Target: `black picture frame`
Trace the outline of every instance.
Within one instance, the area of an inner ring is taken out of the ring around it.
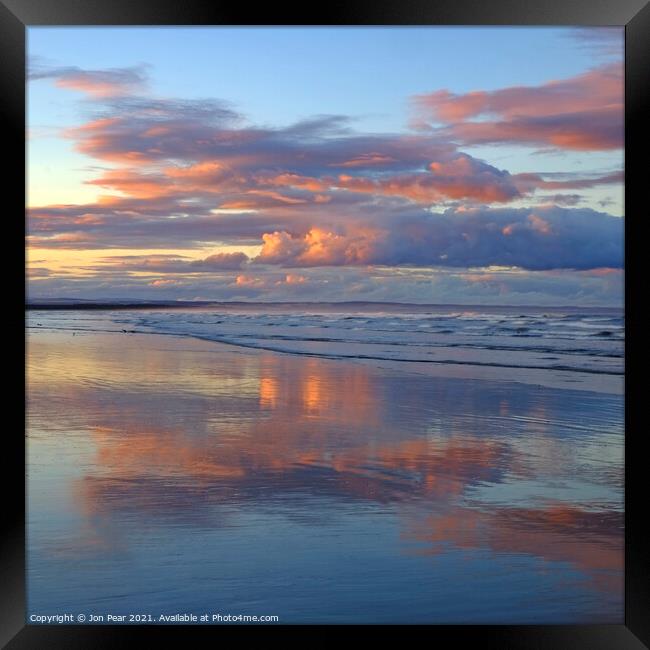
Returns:
[[[650,3],[646,0],[463,0],[372,0],[351,0],[319,6],[314,16],[303,6],[279,7],[276,2],[252,8],[241,3],[206,2],[199,0],[0,0],[0,113],[5,153],[5,227],[10,226],[11,248],[19,252],[25,233],[18,216],[24,208],[25,112],[25,28],[38,25],[407,25],[624,25],[626,37],[625,78],[625,144],[626,266],[625,307],[626,311],[625,598],[625,621],[623,625],[501,626],[431,626],[422,631],[432,645],[471,644],[502,649],[511,648],[636,649],[650,646],[648,536],[643,526],[645,516],[642,413],[640,409],[643,386],[641,363],[642,260],[640,227],[645,214],[641,207],[647,164],[643,151],[642,122],[649,115]],[[264,641],[283,632],[297,632],[304,626],[259,626],[238,630],[238,626],[37,626],[25,624],[25,514],[23,492],[24,442],[18,426],[4,427],[5,475],[11,467],[20,469],[5,493],[1,562],[0,644],[11,650],[27,648],[98,648],[147,647],[155,635],[162,635],[167,642],[195,646],[222,640],[224,632],[238,636],[256,629]],[[16,289],[16,315],[25,307],[24,278],[18,261],[11,263],[11,283]],[[319,630],[319,640],[328,641],[339,627],[333,626]],[[405,630],[385,626],[380,634],[399,634],[400,641]],[[14,377],[24,377],[24,359],[17,358],[22,367]],[[24,320],[16,319],[17,327],[24,333]],[[19,349],[7,339],[7,346]]]

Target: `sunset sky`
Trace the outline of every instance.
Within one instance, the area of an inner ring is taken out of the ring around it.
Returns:
[[[432,303],[567,305],[623,305],[623,28],[615,28],[89,28],[30,28],[28,32],[28,297],[32,299],[183,299],[267,301],[323,301],[356,300]]]

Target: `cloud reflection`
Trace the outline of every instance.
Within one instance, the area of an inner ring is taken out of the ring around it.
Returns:
[[[600,466],[585,467],[585,457],[568,458],[562,421],[571,407],[569,396],[558,397],[522,386],[496,396],[479,392],[467,382],[385,373],[367,366],[270,354],[241,355],[195,341],[183,342],[185,353],[172,355],[160,348],[126,345],[116,363],[105,363],[110,350],[84,343],[70,347],[62,358],[36,346],[32,351],[39,359],[39,372],[29,374],[32,412],[38,413],[56,377],[66,410],[55,416],[83,418],[94,451],[80,478],[73,480],[73,500],[87,523],[82,535],[96,551],[99,537],[123,550],[129,543],[119,535],[121,519],[135,516],[146,526],[183,525],[215,527],[233,526],[240,510],[261,508],[315,514],[314,499],[342,512],[358,503],[399,519],[406,551],[438,555],[450,549],[488,551],[495,556],[528,555],[553,563],[565,563],[583,572],[596,587],[614,593],[622,588],[622,511],[589,495],[577,500],[574,479],[606,484],[611,481]],[[484,503],[482,490],[511,484],[513,499]],[[535,482],[537,492],[532,498],[516,497],[518,481]],[[558,500],[554,484],[565,482],[567,499]]]

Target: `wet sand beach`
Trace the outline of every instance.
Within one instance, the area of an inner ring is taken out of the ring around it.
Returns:
[[[470,377],[440,365],[433,374],[406,365],[299,356],[168,335],[31,330],[28,335],[27,395],[28,513],[28,613],[83,612],[87,615],[203,613],[277,615],[280,623],[621,623],[623,615],[623,400],[620,390],[580,390],[547,382],[512,381],[510,374]]]

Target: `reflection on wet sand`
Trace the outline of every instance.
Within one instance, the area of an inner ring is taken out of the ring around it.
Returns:
[[[452,549],[507,557],[522,554],[581,572],[587,588],[606,593],[610,599],[622,599],[622,440],[616,407],[604,403],[592,426],[574,415],[582,405],[575,395],[514,385],[479,389],[476,382],[434,379],[375,369],[365,365],[263,353],[233,353],[223,346],[184,341],[183,352],[171,351],[157,337],[132,337],[119,351],[96,337],[79,337],[61,354],[62,341],[55,337],[32,340],[28,373],[32,439],[48,438],[48,421],[56,420],[61,431],[69,421],[91,444],[82,470],[68,480],[73,507],[83,519],[74,551],[83,546],[106,553],[107,545],[128,553],[129,539],[121,534],[119,522],[129,515],[138,516],[143,530],[165,524],[236,529],[237,512],[260,507],[266,512],[307,511],[317,519],[319,499],[345,512],[370,505],[382,516],[396,518],[401,532],[396,552],[404,556],[438,556]],[[593,458],[590,444],[613,456],[607,465]]]
[[[442,552],[445,546],[451,543],[458,548],[467,549],[489,548],[496,553],[513,554],[517,553],[530,554],[548,561],[569,563],[580,570],[593,582],[595,587],[615,593],[621,593],[623,588],[623,513],[598,511],[592,512],[580,507],[550,503],[544,507],[532,508],[498,508],[490,513],[468,508],[457,508],[450,512],[415,522],[409,533],[414,539],[427,541],[430,545],[430,553]]]

